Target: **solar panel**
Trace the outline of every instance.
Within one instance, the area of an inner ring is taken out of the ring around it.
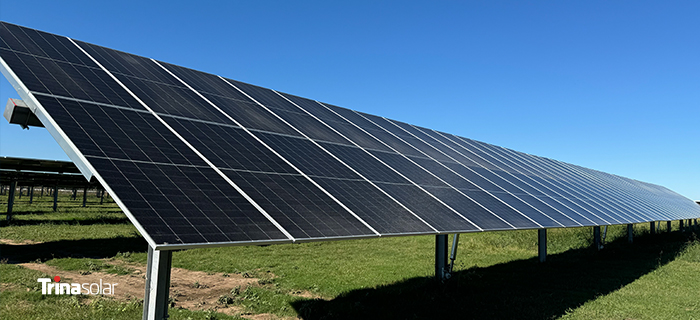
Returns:
[[[589,226],[700,218],[700,208],[694,202],[662,187],[520,152],[461,137],[280,92],[202,72],[3,22],[0,26],[2,72],[86,177],[99,179],[155,250],[217,245],[258,244],[400,235],[455,233],[500,230]]]

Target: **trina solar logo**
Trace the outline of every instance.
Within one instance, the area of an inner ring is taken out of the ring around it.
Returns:
[[[58,276],[53,277],[54,283],[51,283],[51,278],[39,278],[36,280],[42,284],[42,294],[47,295],[56,294],[54,295],[65,294],[69,294],[73,295],[84,294],[95,295],[99,294],[108,295],[114,295],[116,287],[119,283],[103,283],[101,278],[99,283],[60,283],[62,277]]]

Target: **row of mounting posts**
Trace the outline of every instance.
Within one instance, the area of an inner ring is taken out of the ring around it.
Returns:
[[[435,276],[437,280],[442,281],[449,279],[453,270],[456,257],[456,252],[458,244],[459,234],[455,234],[453,240],[451,254],[448,257],[448,235],[436,235]],[[547,229],[538,229],[538,258],[541,263],[546,262],[547,256]],[[601,235],[601,226],[593,226],[593,244],[597,251],[603,249],[608,229],[606,225]],[[627,240],[632,245],[634,236],[634,224],[627,224]],[[686,220],[680,220],[680,229],[683,230],[685,222],[688,227],[697,226],[697,219],[690,219]],[[654,221],[650,221],[650,229],[652,235],[660,232],[660,227],[661,223],[658,224]],[[672,228],[672,221],[667,221],[667,232],[671,232]]]
[[[11,220],[14,205],[15,191],[17,187],[17,179],[12,179],[9,186],[7,194],[8,194],[8,202],[6,216],[6,220]],[[56,212],[58,203],[58,185],[53,186],[53,211]],[[33,203],[34,186],[27,186],[27,192],[29,196],[29,204]],[[82,207],[86,207],[87,201],[87,195],[88,187],[84,187],[83,192]],[[104,201],[104,196],[105,192],[103,188],[100,192],[100,204],[102,205]],[[76,187],[73,190],[72,198],[76,200]],[[21,200],[22,191],[22,187],[20,187],[19,197]],[[41,192],[42,197],[44,192],[44,188],[42,185]],[[5,186],[2,186],[4,192]]]

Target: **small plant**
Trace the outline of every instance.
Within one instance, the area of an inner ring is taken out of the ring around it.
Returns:
[[[97,265],[97,264],[92,261],[88,261],[85,263],[88,270],[93,271],[98,271],[102,269],[102,266]]]
[[[234,300],[232,296],[228,295],[221,295],[218,299],[218,303],[219,303],[223,305],[229,305],[234,303]]]
[[[133,252],[118,252],[115,256],[115,257],[122,258],[127,258],[131,257],[132,253]]]

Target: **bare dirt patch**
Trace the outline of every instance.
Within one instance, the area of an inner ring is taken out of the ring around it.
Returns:
[[[268,313],[265,313],[261,314],[249,314],[239,315],[242,317],[247,319],[256,320],[268,320],[293,319],[297,319],[299,318],[282,317],[282,318],[276,315]]]
[[[12,290],[15,290],[20,287],[19,286],[15,284],[11,283],[0,283],[0,292],[4,292]]]
[[[39,244],[43,242],[34,241],[30,240],[23,240],[17,241],[9,239],[0,239],[0,244],[15,245],[24,245]]]
[[[247,278],[237,274],[209,273],[178,268],[171,268],[171,276],[170,297],[174,299],[175,306],[193,310],[212,310],[228,314],[240,314],[240,307],[232,306],[225,307],[217,302],[220,296],[230,294],[231,290],[237,287],[242,290],[251,285],[257,285],[258,278]],[[144,298],[146,266],[127,264],[115,261],[105,260],[105,262],[129,267],[135,271],[125,276],[102,272],[92,272],[84,275],[77,271],[66,271],[41,263],[22,263],[21,266],[46,273],[51,276],[60,276],[63,282],[88,283],[117,283],[113,295],[105,295],[121,301]],[[258,318],[262,319],[278,319],[276,318]]]

